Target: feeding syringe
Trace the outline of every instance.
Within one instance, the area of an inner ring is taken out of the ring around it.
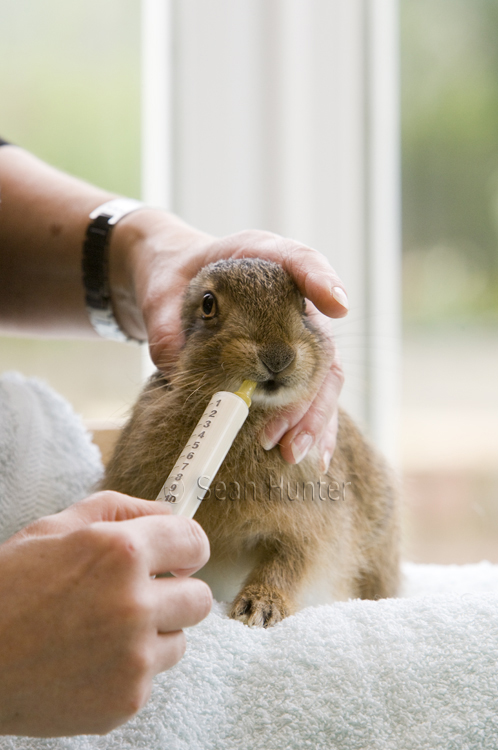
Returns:
[[[192,518],[222,463],[240,429],[248,415],[252,395],[257,385],[255,381],[245,380],[237,392],[220,391],[214,394],[175,465],[155,500],[170,503],[173,513]]]

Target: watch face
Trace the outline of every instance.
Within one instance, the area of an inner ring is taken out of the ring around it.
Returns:
[[[91,219],[95,219],[100,215],[109,217],[108,224],[113,225],[117,223],[123,216],[144,206],[143,202],[130,198],[115,198],[103,204],[92,211],[89,217]]]
[[[133,341],[119,327],[113,313],[111,308],[107,307],[106,309],[98,310],[87,306],[89,317],[93,327],[100,336],[107,339],[124,342]]]

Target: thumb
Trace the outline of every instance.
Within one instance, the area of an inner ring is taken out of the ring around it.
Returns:
[[[19,534],[23,536],[39,536],[68,533],[88,525],[99,522],[117,522],[150,515],[168,515],[172,512],[167,503],[149,501],[131,497],[118,492],[106,490],[95,494],[78,502],[59,513],[42,518],[26,527]]]
[[[73,505],[64,512],[74,511],[86,524],[101,521],[121,521],[128,520],[138,517],[152,515],[166,515],[172,513],[168,503],[157,502],[135,498],[115,491],[107,490],[95,494]]]

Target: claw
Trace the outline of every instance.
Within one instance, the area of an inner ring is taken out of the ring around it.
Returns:
[[[254,587],[250,587],[242,591],[233,603],[230,613],[230,618],[238,620],[251,627],[271,627],[289,615],[289,609],[282,595],[277,592],[268,592]]]

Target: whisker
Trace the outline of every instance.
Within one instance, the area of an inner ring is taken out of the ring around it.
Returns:
[[[202,381],[197,388],[193,391],[187,397],[184,402],[184,406],[186,405],[188,401],[193,395],[199,391],[202,386]]]

